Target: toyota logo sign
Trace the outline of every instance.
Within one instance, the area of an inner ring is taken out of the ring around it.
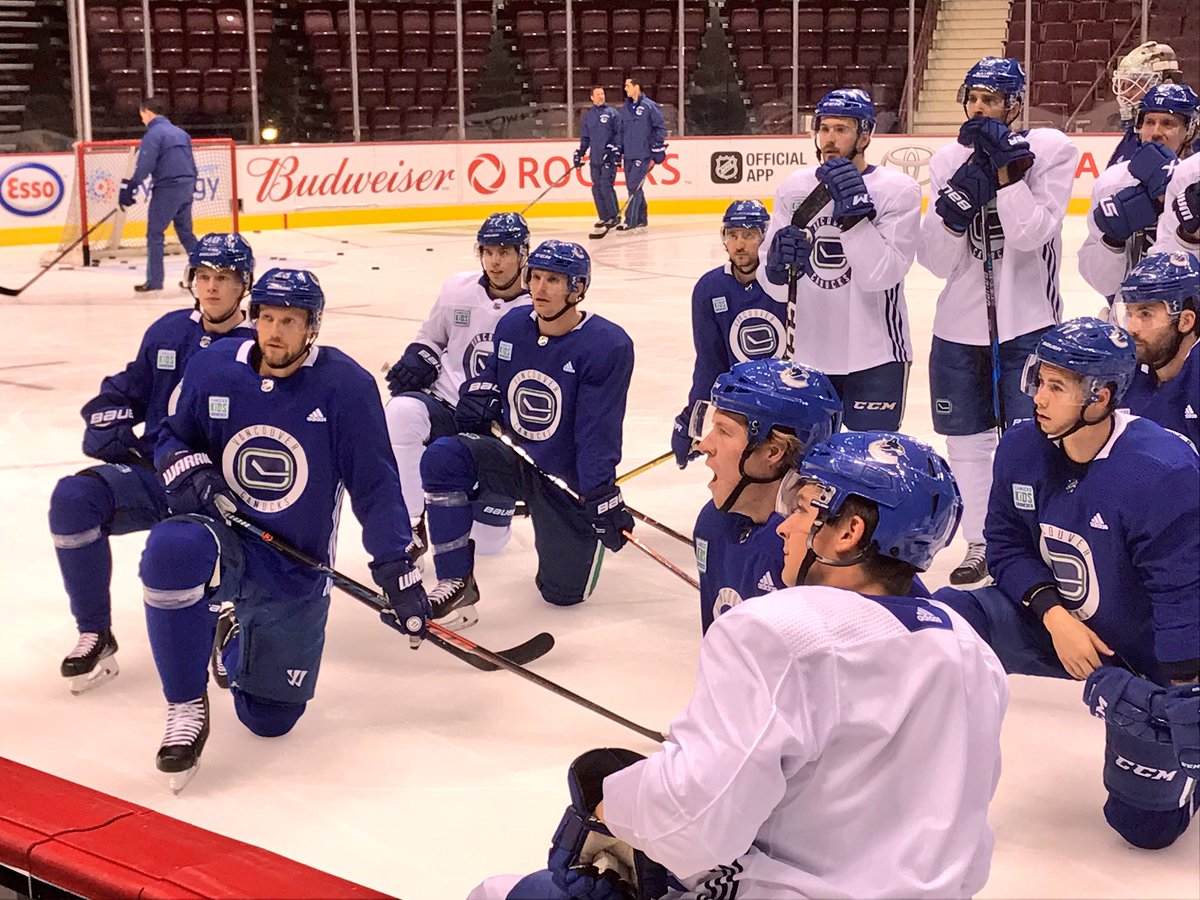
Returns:
[[[929,184],[928,167],[933,151],[924,146],[904,146],[889,150],[882,159],[882,165],[898,169],[911,177],[923,186]]]

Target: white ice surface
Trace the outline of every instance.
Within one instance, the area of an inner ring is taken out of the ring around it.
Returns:
[[[154,769],[165,706],[147,642],[136,570],[143,535],[115,538],[113,601],[121,674],[114,682],[81,697],[70,696],[57,665],[76,640],[45,520],[55,479],[84,467],[78,409],[134,353],[143,329],[161,313],[190,303],[176,288],[147,299],[131,292],[142,271],[112,264],[87,271],[53,271],[20,298],[0,300],[0,508],[3,512],[0,568],[0,755],[412,900],[457,900],[486,875],[539,869],[567,798],[564,768],[580,751],[607,744],[651,752],[650,742],[507,673],[479,673],[428,645],[416,652],[354,601],[335,595],[317,697],[292,734],[278,740],[257,739],[237,723],[228,696],[213,688],[213,727],[199,774],[180,797],[170,795]],[[1129,848],[1102,820],[1102,723],[1088,716],[1076,684],[1016,677],[1004,733],[1004,773],[991,812],[997,844],[986,897],[1200,897],[1200,827],[1195,826],[1171,849],[1154,854]],[[690,588],[632,548],[607,557],[599,589],[583,606],[560,610],[541,601],[534,588],[532,534],[526,519],[502,556],[480,559],[481,621],[467,635],[493,649],[512,645],[543,629],[556,635],[555,651],[532,666],[537,672],[646,726],[663,730],[690,695],[699,636],[698,602]],[[635,340],[637,359],[625,428],[624,471],[666,450],[671,420],[685,402],[692,356],[688,303],[695,278],[723,260],[716,217],[655,217],[648,232],[587,242],[582,220],[533,220],[534,236],[582,240],[592,253],[594,282],[586,307],[619,322]],[[411,340],[447,274],[474,266],[470,227],[424,225],[251,233],[260,272],[275,264],[316,270],[329,300],[321,341],[347,351],[373,372]],[[684,473],[664,464],[625,486],[628,503],[686,531],[706,498],[707,468],[696,463]],[[941,283],[915,265],[906,284],[917,358],[910,382],[905,431],[933,441],[926,372],[933,305]],[[1075,272],[1085,222],[1068,219],[1062,277],[1068,316],[1093,314],[1102,304]],[[347,573],[368,581],[367,561],[347,503],[337,562]],[[40,248],[0,248],[0,284],[18,285],[35,272]],[[687,548],[643,525],[638,535],[682,565],[694,565]],[[927,583],[937,588],[965,550],[960,540],[940,557]],[[183,262],[168,261],[168,285],[178,280]]]

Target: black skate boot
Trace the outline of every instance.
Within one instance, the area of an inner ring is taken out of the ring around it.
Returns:
[[[63,660],[60,667],[60,674],[69,680],[69,688],[73,694],[80,694],[112,680],[120,671],[115,656],[118,646],[110,628],[100,632],[82,632],[74,648]]]
[[[432,608],[431,619],[444,627],[454,631],[460,631],[476,623],[479,619],[474,605],[480,600],[480,593],[472,571],[463,579],[440,579],[436,586],[427,594]]]
[[[223,604],[217,620],[215,636],[211,658],[211,667],[214,679],[220,689],[229,689],[228,673],[222,656],[228,643],[240,634],[240,624],[236,617],[233,603]]]
[[[428,542],[425,517],[424,514],[412,528],[412,540],[407,548],[412,563],[423,572],[424,568],[424,557],[428,550]]]
[[[157,755],[156,764],[158,770],[168,774],[170,790],[177,794],[188,784],[198,769],[201,754],[209,733],[209,708],[207,692],[202,697],[182,703],[169,703],[168,707],[165,734]]]
[[[989,577],[986,561],[986,545],[981,542],[969,544],[967,553],[960,565],[951,572],[949,579],[951,584],[957,586],[971,586],[981,584],[986,581]]]

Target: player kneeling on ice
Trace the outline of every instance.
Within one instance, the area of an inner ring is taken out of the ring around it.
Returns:
[[[330,564],[343,487],[349,490],[375,580],[392,604],[383,620],[409,635],[414,647],[424,635],[429,603],[406,549],[412,537],[374,379],[340,350],[315,345],[326,300],[315,276],[308,271],[273,268],[263,275],[252,288],[250,313],[257,326],[257,340],[228,341],[197,357],[187,369],[175,411],[164,420],[154,456],[173,516],[153,527],[140,564],[150,641],[168,705],[166,732],[158,753],[157,768],[172,775],[172,789],[179,790],[194,773],[210,729],[206,681],[210,657],[218,684],[230,688],[238,718],[257,736],[285,735],[302,715],[316,688],[329,603],[327,578],[284,558],[263,542],[236,532],[225,517],[236,514],[282,537],[322,563]]]
[[[1023,384],[1035,401],[1036,420],[1017,424],[1005,434],[998,448],[986,524],[988,562],[997,586],[969,592],[942,589],[936,597],[963,614],[992,646],[1010,673],[1088,680],[1084,698],[1095,715],[1107,714],[1104,784],[1109,796],[1103,811],[1109,824],[1130,843],[1149,850],[1168,846],[1184,832],[1195,809],[1194,780],[1200,773],[1200,692],[1168,686],[1195,683],[1200,675],[1200,472],[1195,452],[1180,438],[1147,419],[1116,410],[1136,368],[1133,342],[1118,326],[1087,318],[1064,323],[1044,335],[1029,360]]]
[[[962,503],[948,467],[926,444],[892,432],[841,433],[807,451],[791,490],[780,493],[787,519],[778,527],[786,548],[784,581],[794,587],[747,600],[718,618],[702,640],[696,691],[660,751],[645,759],[627,750],[595,750],[578,757],[568,773],[572,801],[553,839],[548,869],[525,878],[500,876],[477,887],[470,900],[587,897],[797,897],[834,896],[961,897],[974,895],[987,881],[994,839],[986,816],[999,776],[1001,722],[1009,691],[999,660],[966,622],[938,602],[907,596],[913,579],[953,537]],[[675,874],[670,889],[650,859]]]
[[[776,500],[781,484],[810,447],[829,438],[841,428],[842,405],[829,379],[817,370],[774,358],[739,363],[715,379],[709,400],[698,400],[692,411],[688,431],[713,474],[708,486],[713,499],[702,508],[692,534],[699,575],[702,631],[707,631],[716,617],[746,599],[773,591],[782,586],[783,542],[776,529],[783,519],[776,512]]]
[[[447,627],[463,628],[477,621],[475,605],[481,595],[474,576],[471,502],[487,492],[526,501],[533,524],[538,558],[537,586],[545,601],[565,607],[585,600],[597,581],[603,549],[620,550],[634,524],[615,484],[615,468],[621,457],[623,421],[634,358],[632,341],[618,325],[579,308],[591,281],[590,257],[579,244],[553,240],[544,242],[530,255],[525,275],[534,309],[512,309],[494,326],[493,347],[482,372],[463,384],[454,417],[460,435],[435,439],[421,458],[421,474],[426,496],[430,540],[439,582],[430,594],[434,618]],[[497,424],[542,470],[565,481],[583,500],[582,506],[491,433]]]
[[[529,296],[521,275],[529,250],[529,228],[523,217],[516,213],[492,213],[477,231],[476,252],[483,270],[454,274],[445,282],[429,316],[413,341],[386,375],[392,399],[384,407],[388,430],[414,535],[414,557],[422,556],[428,547],[424,521],[425,503],[420,477],[420,460],[425,447],[434,439],[455,434],[454,411],[462,384],[480,375],[493,348],[493,332],[499,319],[514,308],[529,306]],[[483,495],[473,504],[474,524],[472,536],[480,553],[497,553],[508,541],[514,501],[499,495]]]
[[[79,635],[77,644],[62,662],[60,671],[74,694],[101,685],[118,673],[110,594],[112,563],[108,537],[145,530],[168,515],[166,496],[151,463],[160,425],[189,358],[223,337],[253,338],[254,331],[246,325],[241,303],[253,280],[254,258],[250,245],[238,234],[206,234],[189,252],[188,284],[196,302],[193,309],[168,312],[148,328],[136,356],[122,372],[103,379],[99,394],[81,409],[86,424],[82,452],[105,463],[61,479],[52,492],[49,517],[52,538]],[[141,436],[133,429],[144,422]]]

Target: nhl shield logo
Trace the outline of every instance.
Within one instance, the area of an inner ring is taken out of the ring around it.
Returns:
[[[712,182],[718,184],[730,184],[740,182],[743,177],[743,158],[741,153],[736,151],[712,153],[710,171]]]

